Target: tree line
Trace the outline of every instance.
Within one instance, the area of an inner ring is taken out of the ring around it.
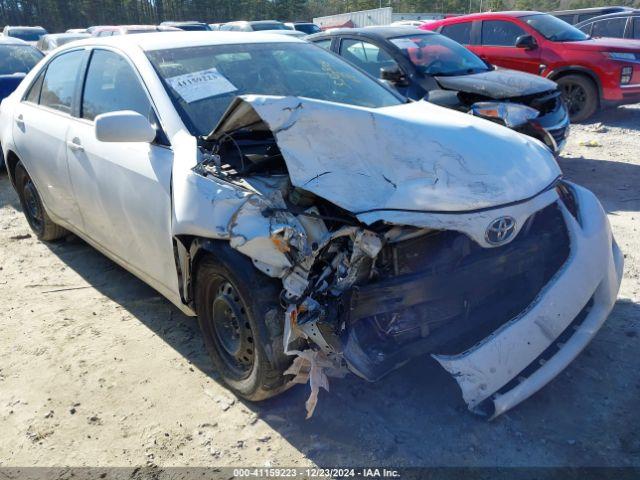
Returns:
[[[310,20],[315,17],[388,6],[393,7],[394,12],[409,13],[425,12],[442,13],[467,13],[488,10],[516,9],[549,11],[560,8],[578,8],[610,4],[611,0],[321,0],[100,0],[0,0],[0,25],[41,25],[51,32],[59,32],[71,28],[81,28],[94,25],[133,24],[156,24],[166,20],[198,20],[210,23],[237,20],[279,19],[285,21]],[[614,4],[640,7],[640,0],[616,0]]]

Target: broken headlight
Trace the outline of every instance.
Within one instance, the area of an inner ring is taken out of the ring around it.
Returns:
[[[470,114],[482,117],[494,121],[499,120],[503,122],[505,126],[512,128],[520,126],[539,116],[539,111],[533,108],[524,105],[505,102],[477,102],[471,106]]]

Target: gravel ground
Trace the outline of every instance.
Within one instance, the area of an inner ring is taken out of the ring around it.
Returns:
[[[602,112],[590,125],[574,126],[569,144],[560,162],[567,177],[595,191],[603,203],[626,259],[625,274],[618,304],[595,340],[565,372],[532,398],[499,419],[489,423],[467,412],[454,380],[428,358],[419,359],[374,385],[352,376],[331,382],[331,393],[322,392],[313,419],[303,419],[307,389],[302,385],[261,404],[244,403],[220,385],[209,365],[196,324],[150,288],[76,238],[50,245],[38,242],[30,232],[5,172],[0,175],[0,333],[0,466],[120,466],[143,465],[174,466],[342,466],[347,465],[456,466],[640,466],[640,279],[640,105]]]

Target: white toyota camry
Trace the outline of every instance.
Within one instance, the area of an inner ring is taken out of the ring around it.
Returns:
[[[312,414],[319,386],[326,386],[326,375],[347,370],[373,381],[420,355],[429,354],[454,376],[470,409],[494,417],[535,393],[572,361],[596,333],[614,305],[621,278],[623,262],[602,207],[592,193],[563,179],[553,155],[539,142],[482,119],[422,102],[408,103],[384,85],[325,50],[286,36],[216,32],[186,32],[98,38],[64,46],[46,57],[0,106],[0,137],[6,165],[29,224],[39,238],[49,242],[73,232],[163,294],[186,314],[197,316],[210,355],[226,384],[243,397],[257,401],[310,378],[312,393],[306,409]]]

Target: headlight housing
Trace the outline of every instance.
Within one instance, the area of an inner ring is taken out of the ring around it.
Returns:
[[[539,111],[533,108],[524,105],[506,102],[477,102],[471,106],[470,114],[492,120],[501,120],[505,126],[512,128],[520,126],[539,116]]]

